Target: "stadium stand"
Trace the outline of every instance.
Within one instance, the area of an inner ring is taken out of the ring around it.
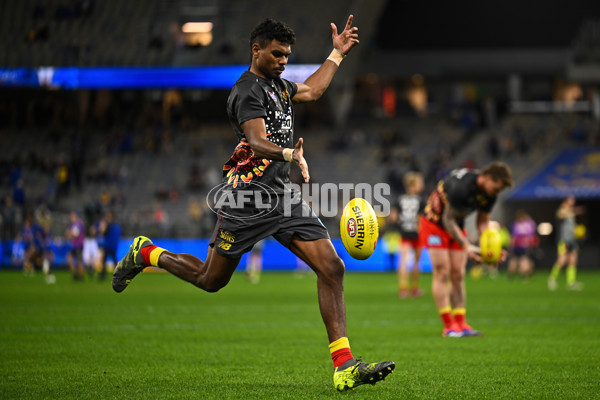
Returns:
[[[114,208],[127,237],[143,231],[152,236],[195,237],[208,235],[212,228],[212,215],[203,202],[205,194],[220,181],[221,165],[228,159],[236,141],[225,116],[226,91],[192,90],[97,90],[81,91],[1,88],[0,93],[0,134],[4,140],[0,150],[0,195],[4,199],[24,192],[25,204],[21,204],[17,224],[21,223],[25,214],[45,205],[53,212],[53,233],[63,235],[69,211],[75,209],[93,221],[101,208]],[[436,76],[424,83],[428,91],[426,112],[416,110],[407,98],[407,89],[414,78],[403,73],[389,74],[390,65],[384,65],[380,74],[362,70],[368,59],[381,60],[376,47],[377,15],[385,10],[386,1],[373,1],[367,8],[374,23],[361,26],[361,44],[333,82],[335,86],[316,104],[297,106],[296,135],[304,137],[313,182],[390,183],[395,194],[402,192],[402,174],[413,169],[425,174],[427,190],[451,168],[463,166],[479,167],[494,159],[506,160],[514,168],[517,181],[565,146],[598,145],[598,121],[591,107],[584,112],[538,113],[511,111],[506,98],[506,76],[476,77],[466,83],[462,75]],[[0,67],[78,66],[170,66],[248,64],[248,31],[267,15],[286,20],[299,36],[289,63],[320,63],[330,50],[329,16],[345,16],[337,22],[339,28],[352,5],[341,2],[304,1],[302,11],[295,7],[292,12],[287,3],[203,0],[163,0],[143,2],[82,0],[68,2],[57,0],[27,0],[0,3]],[[598,20],[585,20],[573,41],[573,61],[580,64],[597,64]],[[206,19],[214,22],[212,44],[205,46],[187,44],[180,28],[184,22]],[[523,86],[521,99],[552,101],[553,93],[547,76],[539,76],[543,89]],[[397,94],[395,106],[387,110],[382,95],[387,89]],[[323,218],[334,237],[338,233],[337,218]],[[486,102],[491,100],[498,113],[493,119],[486,115]],[[336,100],[340,93],[348,94],[347,108],[342,110]],[[577,100],[587,100],[582,92]]]

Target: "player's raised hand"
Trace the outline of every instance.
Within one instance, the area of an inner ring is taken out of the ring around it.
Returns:
[[[306,183],[308,183],[310,178],[309,172],[308,170],[308,166],[304,157],[303,156],[303,148],[302,146],[303,142],[303,138],[299,138],[298,142],[296,144],[292,155],[294,164],[295,163],[300,167],[302,175]]]
[[[338,34],[337,26],[333,23],[330,24],[332,29],[332,36],[333,44],[334,48],[340,52],[345,56],[355,45],[359,43],[358,36],[358,27],[352,27],[353,15],[351,14],[348,19],[345,27],[343,31]]]

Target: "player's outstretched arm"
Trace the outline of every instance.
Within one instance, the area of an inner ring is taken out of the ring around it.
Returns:
[[[332,52],[323,64],[303,83],[297,83],[298,91],[292,100],[297,103],[314,101],[320,98],[329,85],[342,60],[351,50],[355,45],[359,43],[358,36],[358,28],[352,26],[353,19],[353,15],[350,15],[343,31],[339,33],[335,24],[331,23],[333,47]]]

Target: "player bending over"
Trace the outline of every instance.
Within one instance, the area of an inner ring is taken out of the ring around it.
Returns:
[[[425,208],[425,213],[421,218],[421,243],[428,248],[433,267],[432,294],[444,327],[442,336],[448,337],[481,336],[481,333],[473,329],[466,321],[466,291],[464,281],[465,271],[468,257],[477,262],[482,262],[478,247],[468,241],[464,227],[464,220],[472,211],[477,211],[477,228],[479,235],[488,228],[490,214],[498,194],[506,188],[512,186],[511,170],[505,163],[495,162],[478,171],[466,169],[453,170],[447,178],[439,182],[436,189],[430,195]],[[503,251],[500,261],[505,260],[507,253]]]

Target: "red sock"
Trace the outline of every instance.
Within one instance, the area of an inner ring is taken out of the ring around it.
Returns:
[[[465,315],[463,314],[456,314],[455,316],[454,314],[454,319],[457,324],[462,327],[465,323],[466,322]]]
[[[343,337],[329,344],[329,347],[334,366],[335,369],[340,366],[347,361],[353,358],[347,337]]]
[[[466,324],[466,310],[463,308],[457,308],[453,310],[454,321],[456,322],[459,327],[463,328]]]
[[[152,265],[150,261],[150,253],[158,246],[152,245],[151,245],[141,249],[140,252],[143,258],[144,262],[144,264],[149,266]]]
[[[348,360],[353,358],[353,357],[349,348],[346,348],[339,350],[331,354],[333,362],[334,367],[338,367]]]
[[[440,308],[439,313],[440,317],[442,320],[445,329],[450,329],[454,323],[452,316],[450,307],[445,307],[441,309]]]

